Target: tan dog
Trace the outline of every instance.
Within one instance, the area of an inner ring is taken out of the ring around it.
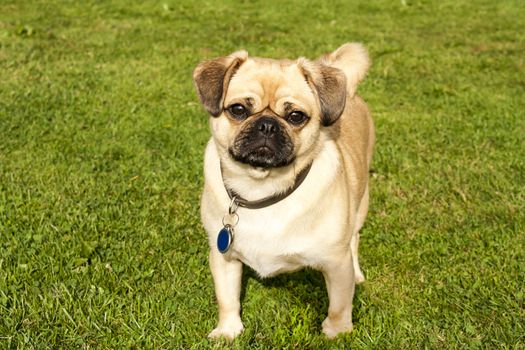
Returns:
[[[244,330],[240,315],[240,295],[243,263],[249,266],[264,277],[308,267],[322,271],[326,282],[329,300],[328,315],[321,326],[328,337],[352,330],[352,302],[355,284],[365,280],[358,263],[359,231],[363,224],[368,210],[368,173],[374,142],[373,123],[365,102],[355,94],[357,86],[365,75],[369,65],[367,53],[360,44],[350,43],[315,61],[301,58],[295,61],[252,58],[244,51],[200,63],[194,71],[194,81],[202,103],[211,116],[209,120],[212,134],[205,153],[205,183],[201,206],[202,221],[209,236],[210,252],[209,259],[219,307],[219,323],[209,336],[232,339]]]

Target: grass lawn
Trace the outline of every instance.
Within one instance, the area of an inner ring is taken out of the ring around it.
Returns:
[[[314,58],[348,41],[362,41],[369,49],[374,64],[359,91],[371,107],[377,127],[377,143],[371,183],[371,209],[361,237],[361,264],[368,280],[355,291],[353,333],[329,342],[320,333],[328,302],[321,273],[309,270],[262,281],[246,268],[243,316],[245,331],[232,348],[468,349],[525,349],[525,29],[524,1],[205,1],[5,1],[0,1],[0,349],[200,349],[227,345],[206,340],[217,319],[212,280],[207,263],[207,240],[199,218],[203,150],[209,136],[207,117],[196,96],[191,79],[192,69],[199,61],[245,48],[254,56]]]

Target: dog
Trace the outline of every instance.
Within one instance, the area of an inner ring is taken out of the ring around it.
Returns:
[[[240,315],[240,296],[243,264],[248,265],[263,278],[308,267],[321,271],[325,279],[329,301],[328,314],[322,325],[322,332],[330,338],[352,330],[352,302],[356,283],[364,282],[364,277],[358,262],[359,231],[364,223],[369,203],[368,175],[375,139],[373,122],[366,103],[356,93],[357,86],[365,76],[370,64],[366,49],[359,43],[348,43],[314,61],[305,58],[280,60],[251,57],[243,49],[227,56],[200,62],[193,72],[193,79],[200,101],[210,116],[211,138],[206,147],[204,159],[204,186],[201,202],[201,219],[209,238],[209,259],[219,311],[218,326],[209,333],[210,338],[223,337],[230,341],[244,331]]]

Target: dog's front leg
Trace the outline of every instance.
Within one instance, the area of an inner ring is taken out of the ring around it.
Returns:
[[[344,258],[343,262],[339,261],[332,262],[323,268],[323,273],[326,283],[329,300],[328,317],[322,322],[323,332],[328,338],[332,338],[336,336],[340,333],[352,331],[352,304],[355,287],[354,271],[351,254],[349,254]]]
[[[223,254],[212,248],[210,252],[209,259],[210,266],[214,281],[216,297],[218,302],[219,320],[217,327],[209,334],[209,338],[216,338],[223,337],[230,341],[232,340],[243,331],[243,325],[240,316],[240,298],[242,275],[242,263],[237,260],[226,260]]]

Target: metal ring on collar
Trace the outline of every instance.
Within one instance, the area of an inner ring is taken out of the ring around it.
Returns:
[[[237,213],[233,213],[231,214],[227,214],[223,216],[222,221],[223,226],[227,226],[234,227],[238,224],[239,220],[239,217]],[[236,219],[234,221],[233,223],[225,223],[225,218],[228,216]]]
[[[230,215],[235,214],[237,210],[239,205],[238,204],[236,200],[238,198],[235,196],[233,196],[230,203],[228,211]]]

